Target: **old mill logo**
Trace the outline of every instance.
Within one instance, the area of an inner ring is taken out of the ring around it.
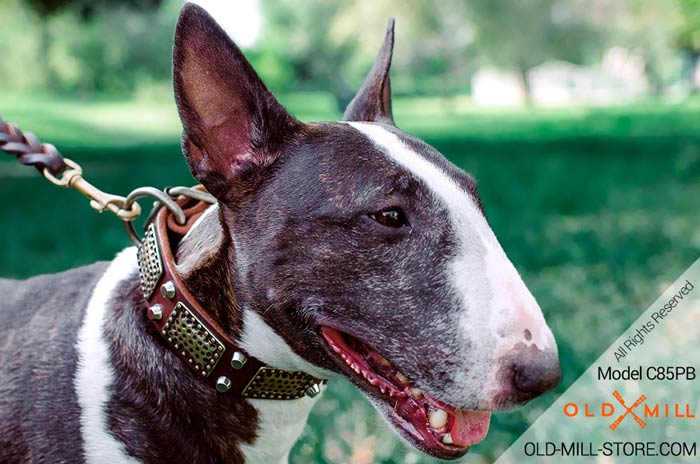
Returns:
[[[602,417],[614,418],[608,427],[612,430],[617,429],[623,421],[629,417],[643,430],[647,425],[645,419],[658,418],[692,419],[696,417],[691,411],[690,404],[672,403],[662,403],[650,404],[647,400],[647,396],[642,394],[631,403],[627,403],[617,389],[611,393],[617,404],[610,402],[602,402],[599,407],[584,402],[582,409],[579,404],[572,402],[566,403],[563,408],[564,415],[571,418],[581,415],[585,418]]]

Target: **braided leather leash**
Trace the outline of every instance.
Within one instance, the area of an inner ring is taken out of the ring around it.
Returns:
[[[15,155],[20,163],[37,168],[49,181],[56,185],[75,189],[82,193],[89,198],[91,207],[100,212],[109,210],[126,222],[130,223],[140,215],[141,209],[137,203],[133,203],[127,206],[125,197],[114,195],[104,192],[85,180],[80,165],[67,158],[64,158],[52,144],[44,144],[39,141],[35,134],[21,131],[15,124],[5,123],[0,116],[0,150],[8,154]]]
[[[54,145],[48,144],[44,144],[39,141],[35,134],[28,132],[22,132],[14,123],[5,123],[0,116],[0,149],[9,154],[17,156],[19,162],[25,165],[36,167],[42,173],[47,169],[53,176],[58,176],[64,172],[68,167],[63,158]]]

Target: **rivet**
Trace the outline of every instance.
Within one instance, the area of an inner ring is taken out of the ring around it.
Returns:
[[[162,319],[163,313],[162,307],[160,304],[156,304],[148,308],[147,313],[149,320],[155,320],[157,321]]]
[[[321,391],[320,385],[317,383],[306,389],[305,393],[307,397],[313,398],[318,395]]]
[[[231,385],[231,381],[228,377],[224,376],[219,376],[216,382],[216,390],[221,393],[225,393],[226,392],[230,389]]]
[[[160,292],[162,296],[166,298],[171,299],[175,296],[176,292],[175,284],[171,281],[166,281],[165,283],[161,285]]]
[[[247,358],[245,354],[239,351],[235,351],[237,352],[234,352],[231,361],[231,366],[235,369],[242,369],[245,364],[247,360]]]

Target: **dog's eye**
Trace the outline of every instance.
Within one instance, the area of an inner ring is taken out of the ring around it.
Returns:
[[[370,218],[371,218],[380,224],[387,227],[399,228],[407,225],[407,220],[403,211],[398,207],[389,207],[377,212],[369,214]]]

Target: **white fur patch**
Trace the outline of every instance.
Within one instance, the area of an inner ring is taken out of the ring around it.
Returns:
[[[189,275],[197,266],[201,262],[205,261],[212,256],[219,250],[222,239],[222,231],[218,221],[217,213],[219,209],[218,204],[213,204],[206,209],[194,223],[182,239],[178,247],[176,268],[180,275],[185,276]]]
[[[245,308],[243,316],[243,331],[241,337],[240,344],[243,349],[265,363],[280,369],[292,371],[302,371],[320,378],[338,377],[338,374],[319,367],[307,361],[293,351],[285,341],[263,320],[261,316],[251,309]]]
[[[273,400],[253,399],[248,401],[257,409],[259,416],[259,422],[256,441],[252,444],[243,444],[239,446],[247,463],[287,463],[289,452],[300,436],[306,424],[310,410],[320,395],[313,399],[306,397],[294,400],[282,401]]]
[[[496,360],[512,349],[516,343],[535,344],[541,350],[556,350],[556,345],[539,307],[512,264],[506,256],[473,197],[434,163],[414,151],[396,135],[376,124],[349,122],[351,126],[364,134],[388,155],[394,161],[424,182],[437,200],[445,206],[460,243],[461,252],[451,264],[452,287],[465,308],[459,324],[461,332],[457,336],[466,336],[475,348],[470,352],[471,372],[456,372],[456,384],[484,384],[494,377],[498,368]],[[528,341],[524,334],[527,328],[532,338]],[[452,328],[444,328],[447,334]]]
[[[187,232],[181,241],[182,242],[186,241],[190,236],[195,229],[197,229],[208,216],[217,212],[219,208],[218,203],[214,203],[206,209],[204,211],[197,219]]]
[[[240,445],[245,457],[245,462],[256,463],[276,463],[287,462],[287,455],[303,430],[312,407],[321,394],[312,399],[307,397],[288,401],[260,400],[249,400],[258,411],[260,423],[257,431],[258,437],[252,445]],[[338,375],[309,363],[294,352],[280,336],[255,312],[249,309],[244,309],[244,320],[243,331],[240,343],[241,347],[249,353],[267,364],[281,369],[293,371],[303,371],[320,378],[338,377]]]
[[[85,458],[88,463],[130,464],[139,462],[126,453],[122,444],[112,434],[108,427],[105,409],[110,393],[110,388],[114,378],[114,372],[111,364],[108,344],[103,335],[103,324],[106,308],[113,291],[118,284],[136,269],[136,248],[132,247],[123,251],[114,259],[98,282],[89,301],[84,321],[79,333],[77,342],[78,364],[75,381],[75,387],[81,411],[80,424]]]

